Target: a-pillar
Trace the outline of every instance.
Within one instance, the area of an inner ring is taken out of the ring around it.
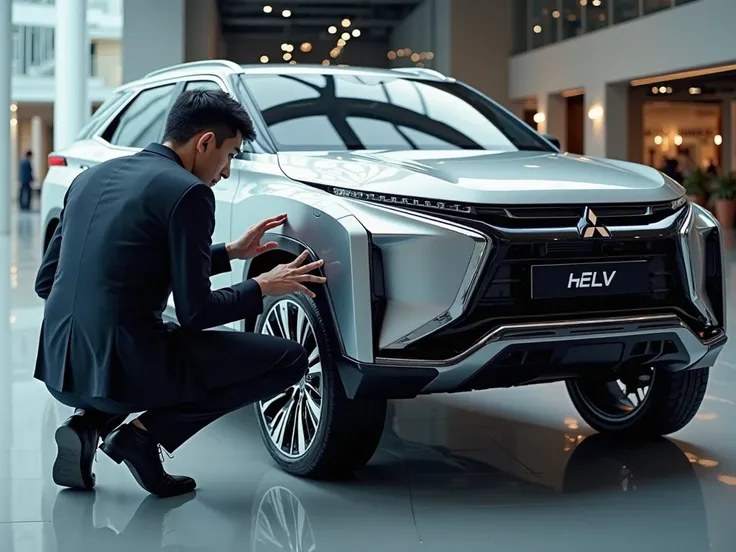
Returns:
[[[537,129],[539,133],[549,135],[557,138],[560,142],[562,151],[566,151],[567,129],[567,100],[557,93],[550,94],[546,93],[542,93],[537,96],[537,112],[538,116]]]
[[[5,54],[0,53],[0,239],[4,236],[8,236],[10,232],[10,193],[12,184],[11,175],[11,129],[10,125],[11,115],[10,109],[11,101],[11,54],[12,50],[11,33],[11,24],[12,19],[11,0],[0,0],[0,52],[5,52]],[[0,270],[7,270],[7,266],[0,265]]]
[[[734,104],[735,102],[729,100],[723,102],[721,115],[722,121],[722,128],[721,161],[720,172],[723,174],[729,174],[736,169],[736,126]]]
[[[55,81],[56,93],[54,105],[54,149],[58,151],[71,145],[89,117],[91,108],[88,98],[88,80],[90,64],[90,45],[87,24],[87,0],[56,0],[55,57]]]
[[[584,87],[585,95],[585,104],[584,155],[594,157],[601,157],[624,160],[628,159],[628,129],[629,125],[628,106],[628,84],[613,84],[597,83]]]

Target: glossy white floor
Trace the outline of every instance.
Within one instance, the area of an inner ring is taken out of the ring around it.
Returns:
[[[148,498],[126,471],[100,454],[95,466],[98,484],[96,493],[61,491],[49,480],[55,449],[52,432],[70,411],[55,405],[32,375],[43,305],[31,289],[41,254],[37,214],[15,215],[11,240],[0,241],[0,552],[54,552],[182,550],[220,551],[279,550],[327,552],[365,550],[405,551],[418,550],[506,551],[569,550],[728,552],[736,547],[736,431],[736,342],[732,342],[712,373],[707,398],[696,420],[672,439],[643,448],[622,449],[593,434],[577,416],[561,384],[402,401],[392,404],[383,443],[369,467],[345,483],[317,483],[292,478],[275,469],[261,445],[250,409],[230,415],[191,440],[166,465],[169,470],[197,477],[198,493],[184,499],[163,500]],[[728,266],[731,321],[736,313],[736,257],[730,252]]]

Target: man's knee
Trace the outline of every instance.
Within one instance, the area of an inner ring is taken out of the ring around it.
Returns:
[[[305,348],[297,342],[291,341],[287,341],[287,350],[278,369],[286,373],[295,382],[300,380],[306,373],[308,369],[309,360],[309,356]]]

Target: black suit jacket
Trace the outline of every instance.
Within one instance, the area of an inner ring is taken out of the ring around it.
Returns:
[[[106,398],[122,403],[151,406],[196,398],[203,376],[183,370],[171,359],[181,353],[171,335],[202,330],[262,313],[262,295],[258,284],[251,280],[211,292],[210,275],[230,271],[230,260],[224,244],[211,245],[215,221],[215,203],[213,191],[185,169],[176,153],[161,144],[153,144],[138,154],[108,161],[79,174],[67,192],[59,223],[44,256],[36,281],[36,294],[46,299],[35,376],[53,389],[85,397]],[[180,329],[161,320],[172,290]]]

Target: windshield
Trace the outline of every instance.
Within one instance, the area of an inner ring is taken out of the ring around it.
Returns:
[[[261,113],[276,147],[282,151],[401,150],[445,150],[462,149],[504,151],[532,150],[555,151],[552,147],[525,125],[500,108],[461,84],[388,76],[324,74],[298,74],[280,75],[241,75],[241,77]]]

